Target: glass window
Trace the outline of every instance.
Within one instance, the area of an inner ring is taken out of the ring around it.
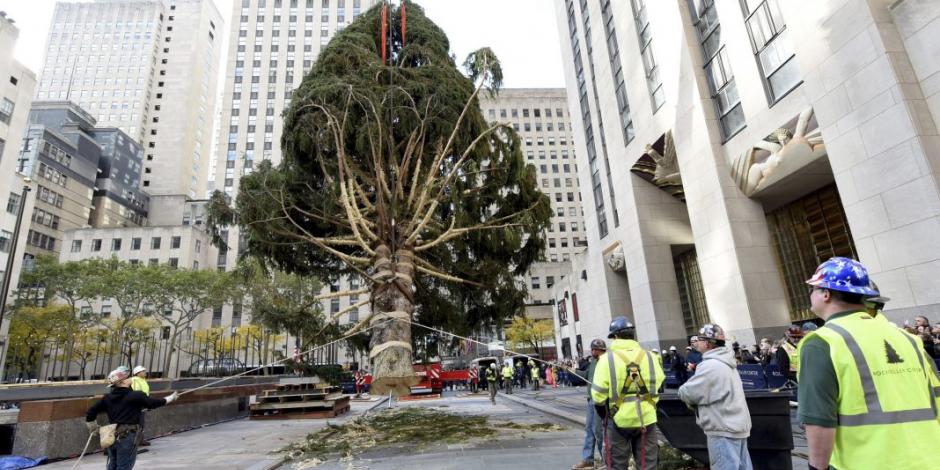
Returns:
[[[181,244],[181,236],[173,236],[171,239],[171,247],[172,249],[176,249],[180,248]]]
[[[746,16],[747,29],[751,40],[751,44],[767,86],[770,102],[774,103],[802,82],[800,72],[794,59],[795,55],[781,14],[776,0],[746,0],[741,4]]]
[[[161,237],[152,237],[151,245],[151,249],[160,249],[161,247]]]

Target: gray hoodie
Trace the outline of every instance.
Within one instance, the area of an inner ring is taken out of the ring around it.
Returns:
[[[736,363],[732,350],[727,347],[720,347],[704,353],[702,362],[698,364],[695,374],[678,390],[679,398],[696,410],[697,422],[706,435],[741,439],[749,437],[751,426],[751,421],[741,381],[736,369]]]

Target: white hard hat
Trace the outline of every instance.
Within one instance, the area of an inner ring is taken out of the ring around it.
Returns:
[[[670,351],[675,351],[677,350],[676,346],[671,346],[670,349]]]
[[[133,369],[132,374],[132,375],[136,375],[141,372],[146,372],[148,371],[145,367],[141,366],[137,366]]]
[[[498,368],[497,367],[496,363],[492,363],[490,366],[490,368],[494,369]]]

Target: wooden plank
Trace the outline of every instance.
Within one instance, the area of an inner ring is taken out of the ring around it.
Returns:
[[[280,403],[258,403],[251,405],[251,410],[285,410],[289,409],[318,408],[328,408],[333,407],[338,403],[348,403],[349,398],[344,396],[340,398],[329,400],[320,400]]]
[[[259,395],[259,399],[272,398],[299,397],[326,397],[335,394],[335,392],[314,392],[292,391],[287,392],[271,393],[267,393],[260,396]]]
[[[316,411],[289,413],[253,414],[249,416],[249,420],[274,420],[297,419],[319,419],[332,418],[348,412],[351,406],[347,405],[336,409]]]

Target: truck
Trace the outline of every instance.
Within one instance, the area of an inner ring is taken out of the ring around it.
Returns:
[[[440,394],[443,389],[443,383],[441,379],[442,371],[442,367],[440,362],[425,363],[413,363],[413,369],[415,374],[419,379],[419,383],[411,387],[411,395],[432,394]]]

